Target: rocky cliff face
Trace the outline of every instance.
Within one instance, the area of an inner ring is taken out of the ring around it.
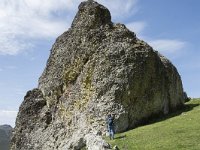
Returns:
[[[134,33],[128,29],[122,24],[115,24],[111,22],[111,16],[109,10],[103,6],[93,1],[82,2],[79,6],[79,10],[73,21],[71,28],[60,36],[56,41],[52,48],[45,70],[39,80],[39,84],[38,88],[28,92],[20,108],[16,122],[15,132],[12,141],[12,149],[18,149],[22,150],[33,149],[41,150],[46,149],[50,150],[57,149],[61,150],[72,149],[80,149],[86,146],[91,150],[109,148],[108,144],[102,140],[101,135],[106,133],[105,117],[110,113],[115,115],[115,124],[117,133],[133,128],[151,116],[160,113],[166,114],[184,104],[183,95],[183,91],[181,79],[176,69],[171,62],[154,50],[146,43],[138,39]]]
[[[9,150],[10,148],[10,141],[12,133],[13,128],[9,125],[0,125],[0,150]]]

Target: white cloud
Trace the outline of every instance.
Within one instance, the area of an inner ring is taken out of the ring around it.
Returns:
[[[139,22],[134,22],[128,23],[126,24],[127,28],[134,32],[138,35],[140,36],[144,30],[147,24],[145,23],[147,22],[141,21],[137,21]]]
[[[98,0],[96,1],[104,5],[109,9],[114,20],[122,20],[127,18],[131,16],[137,12],[138,10],[138,5],[137,5],[139,0],[125,0],[127,1],[121,0]]]
[[[149,43],[154,49],[164,53],[172,53],[172,54],[179,51],[180,50],[184,48],[187,44],[186,42],[179,40],[163,39],[159,39],[155,40],[149,41]]]
[[[71,18],[71,11],[73,12],[76,8],[80,0],[76,0],[76,3],[71,0],[42,0],[44,1],[38,0],[1,0],[0,7],[0,23],[1,21],[0,28],[1,33],[0,40],[0,55],[15,55],[22,51],[31,47],[32,45],[32,40],[37,39],[43,39],[54,38],[66,30],[69,26],[69,22],[68,22]],[[69,19],[63,20],[62,17],[64,13],[67,15],[64,17]]]
[[[0,125],[4,124],[8,124],[14,127],[15,126],[15,122],[17,114],[18,111],[14,110],[0,110]]]
[[[14,55],[21,51],[22,50],[26,49],[26,48],[30,46],[27,46],[31,44],[30,43],[26,44],[23,42],[25,41],[17,40],[17,38],[12,37],[12,34],[14,33],[8,33],[2,32],[0,38],[0,54],[5,55]],[[1,27],[0,30],[3,30]]]
[[[0,7],[0,23],[1,21],[0,28],[1,33],[0,40],[0,55],[15,55],[21,52],[21,51],[29,49],[34,46],[33,44],[33,40],[55,38],[60,34],[64,32],[70,25],[80,2],[84,0],[22,0],[1,0]],[[113,18],[126,18],[133,14],[137,9],[136,5],[138,0],[127,0],[125,3],[124,0],[99,0],[97,1],[105,5],[109,8],[112,14]]]

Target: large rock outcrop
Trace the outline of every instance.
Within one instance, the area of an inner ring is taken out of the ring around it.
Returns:
[[[39,80],[39,84],[38,88],[28,92],[23,103],[20,107],[16,123],[15,132],[12,141],[12,149],[16,149],[25,150],[30,149],[45,150],[43,149],[53,150],[80,149],[86,146],[91,150],[109,148],[109,145],[100,136],[106,132],[105,117],[111,113],[115,115],[116,132],[121,132],[133,128],[151,116],[161,113],[166,114],[184,104],[183,95],[183,91],[181,79],[176,69],[171,62],[154,50],[146,43],[138,39],[134,33],[128,29],[122,24],[115,24],[111,22],[111,16],[108,9],[94,1],[87,1],[80,4],[78,12],[74,19],[70,29],[58,37],[53,47],[45,69]]]

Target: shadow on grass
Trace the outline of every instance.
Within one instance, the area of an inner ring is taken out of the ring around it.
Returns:
[[[113,139],[122,139],[126,137],[126,135],[120,135],[122,136],[118,136]]]
[[[192,110],[196,107],[200,105],[200,104],[186,104],[180,107],[175,110],[172,110],[168,113],[170,114],[164,115],[163,113],[155,114],[150,117],[146,118],[143,118],[142,121],[141,121],[137,124],[135,128],[140,127],[146,125],[152,124],[154,123],[163,121],[171,118],[177,116],[181,115],[181,114]],[[128,130],[132,130],[130,129],[132,128],[128,129]]]
[[[192,110],[196,107],[200,105],[198,104],[186,104],[180,107],[176,110],[172,110],[169,114],[165,115],[161,114],[162,115],[156,115],[148,119],[144,125],[150,124],[166,120],[176,116],[182,115],[181,114]]]

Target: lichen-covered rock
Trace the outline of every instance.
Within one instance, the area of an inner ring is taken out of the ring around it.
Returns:
[[[160,113],[166,114],[184,104],[182,83],[179,75],[176,69],[171,62],[154,50],[146,43],[138,39],[135,34],[128,29],[122,24],[115,24],[111,22],[111,15],[107,8],[93,1],[88,1],[80,3],[79,10],[70,29],[59,37],[53,46],[45,69],[39,80],[39,85],[38,89],[28,92],[18,114],[14,135],[12,139],[12,149],[18,149],[22,150],[29,149],[34,149],[41,150],[45,149],[52,150],[57,149],[61,150],[72,149],[80,149],[86,146],[89,150],[100,149],[107,149],[105,141],[100,137],[106,133],[106,124],[105,119],[108,114],[115,114],[115,122],[116,132],[121,132],[135,127],[151,116]]]

